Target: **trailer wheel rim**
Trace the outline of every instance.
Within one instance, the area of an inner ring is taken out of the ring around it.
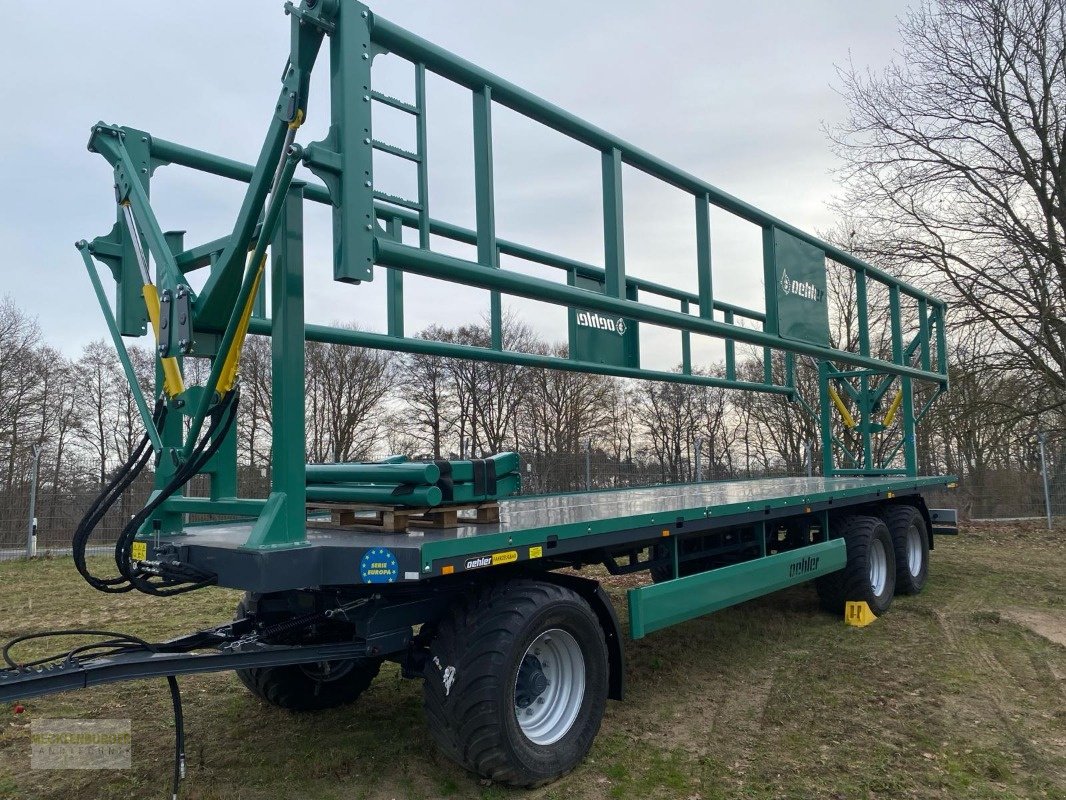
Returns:
[[[906,536],[906,547],[908,567],[911,576],[916,577],[920,574],[923,560],[923,552],[921,536],[917,528],[912,525],[908,530]]]
[[[560,629],[543,631],[528,647],[520,664],[515,684],[514,698],[515,714],[522,733],[534,744],[544,746],[557,742],[571,729],[581,710],[585,693],[585,662],[580,646],[572,634]]]
[[[879,539],[873,539],[870,545],[869,554],[869,579],[874,596],[880,596],[884,593],[887,577],[887,554],[883,542]]]

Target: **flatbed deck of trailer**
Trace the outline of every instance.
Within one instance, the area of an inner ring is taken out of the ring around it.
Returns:
[[[251,520],[187,525],[183,534],[160,541],[177,547],[180,561],[217,574],[219,585],[265,592],[324,585],[362,583],[400,583],[534,559],[552,557],[787,516],[918,493],[922,489],[950,483],[951,477],[847,477],[788,477],[670,485],[513,498],[501,501],[499,523],[462,524],[448,529],[415,529],[402,533],[388,533],[349,527],[339,528],[310,516],[305,545],[266,549],[244,547],[253,526]]]

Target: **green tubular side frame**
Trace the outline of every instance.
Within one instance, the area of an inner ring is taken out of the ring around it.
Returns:
[[[255,518],[247,549],[304,546],[306,495],[303,459],[286,458],[294,442],[304,442],[304,344],[305,340],[771,393],[796,401],[820,421],[824,475],[917,475],[914,427],[948,383],[944,303],[819,238],[809,235],[393,24],[354,0],[307,0],[285,4],[291,27],[290,51],[277,102],[254,166],[154,137],[145,131],[99,123],[93,130],[89,148],[105,157],[115,170],[116,201],[130,203],[145,247],[156,263],[158,289],[166,298],[160,352],[180,359],[210,358],[215,376],[243,299],[249,292],[248,253],[270,246],[271,316],[262,317],[262,289],[248,331],[272,337],[274,460],[269,498],[236,497],[236,433],[209,464],[209,498],[172,497],[149,523],[161,534],[179,533],[185,513],[212,513]],[[604,259],[602,267],[498,237],[495,225],[492,112],[501,105],[601,153]],[[622,167],[634,168],[693,196],[697,289],[694,294],[626,274]],[[430,216],[426,99],[427,72],[467,89],[472,97],[476,225],[470,230]],[[326,204],[333,212],[333,278],[351,284],[374,279],[376,269],[385,269],[388,321],[386,334],[304,324],[303,203]],[[786,332],[787,248],[818,261],[830,260],[852,271],[858,296],[859,347],[855,352],[829,346],[827,336],[796,336]],[[156,168],[177,165],[248,184],[231,234],[186,248],[182,235],[162,231],[150,203],[150,182]],[[490,336],[487,348],[432,341],[404,335],[403,273],[427,276],[484,289],[490,295]],[[568,357],[512,352],[502,346],[502,301],[504,294],[568,307],[573,343],[576,309],[608,319],[616,334],[610,355],[571,346]],[[766,311],[721,302],[713,295],[710,209],[715,207],[762,229]],[[80,248],[109,268],[117,283],[116,313],[104,315],[114,339],[148,333],[133,243],[119,213],[116,227]],[[161,455],[156,486],[164,484],[193,443],[184,433],[183,414],[197,431],[211,397],[202,387],[191,387],[178,399],[155,446]],[[308,86],[322,46],[329,39],[330,126],[324,140],[285,150],[306,115]],[[679,332],[682,368],[677,373],[646,369],[639,364],[639,324],[653,324]],[[411,162],[417,170],[417,197],[404,199],[374,188],[374,153]],[[385,52],[412,64],[413,101],[391,97],[372,88],[373,58]],[[888,289],[892,355],[884,360],[871,351],[867,295],[871,282]],[[407,114],[415,125],[413,152],[374,138],[373,109],[379,105]],[[726,345],[722,375],[697,374],[691,363],[691,335],[719,337]],[[876,420],[899,391],[898,441],[883,459],[874,459],[874,437],[888,433]],[[798,357],[818,362],[820,409],[812,409],[795,388]],[[762,350],[762,378],[737,380],[737,343]],[[501,255],[559,270],[559,282],[520,274],[501,266]],[[477,258],[466,260],[431,250],[432,236],[474,245]],[[832,386],[853,410],[855,429],[840,431],[829,400]],[[187,273],[205,268],[210,273],[199,294],[188,288]],[[929,386],[929,398],[916,414],[914,385]],[[904,325],[903,303],[917,307],[917,324]],[[290,178],[296,160],[317,178]],[[774,358],[783,358],[784,380],[773,370]],[[417,231],[416,243],[404,243],[403,229]],[[152,405],[139,396],[142,415]]]

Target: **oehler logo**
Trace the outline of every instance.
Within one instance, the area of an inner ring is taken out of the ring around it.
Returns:
[[[493,563],[491,556],[484,556],[475,558],[468,559],[465,564],[465,569],[472,569],[489,566]]]
[[[789,578],[812,572],[817,570],[820,558],[819,556],[807,556],[789,565]]]
[[[784,269],[780,283],[781,292],[786,296],[793,296],[820,303],[824,295],[823,291],[818,289],[814,283],[809,281],[800,281],[791,279]]]
[[[623,335],[627,328],[624,318],[611,318],[595,312],[583,311],[579,311],[576,315],[576,322],[578,326],[617,333],[619,335]]]

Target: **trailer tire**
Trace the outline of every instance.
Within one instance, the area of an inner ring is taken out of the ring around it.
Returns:
[[[320,711],[352,703],[367,689],[380,670],[382,659],[350,659],[350,660],[242,669],[235,670],[239,679],[257,698],[270,705],[295,712]],[[247,597],[238,604],[236,617],[242,617],[248,612]]]
[[[896,567],[896,592],[904,594],[918,594],[926,583],[928,576],[930,545],[928,530],[922,515],[916,508],[910,505],[899,504],[887,506],[882,514],[891,534],[894,544]]]
[[[585,757],[600,727],[608,693],[609,668],[607,647],[599,620],[587,601],[568,587],[528,579],[515,579],[481,587],[457,599],[441,621],[431,645],[424,681],[424,705],[429,733],[447,756],[470,771],[509,787],[533,788],[555,780],[573,769]]]
[[[895,553],[892,537],[886,524],[881,518],[872,516],[850,516],[837,521],[834,533],[844,539],[848,558],[844,569],[816,579],[816,587],[823,609],[835,614],[843,614],[847,601],[865,601],[877,617],[888,611],[894,595],[896,578]]]

